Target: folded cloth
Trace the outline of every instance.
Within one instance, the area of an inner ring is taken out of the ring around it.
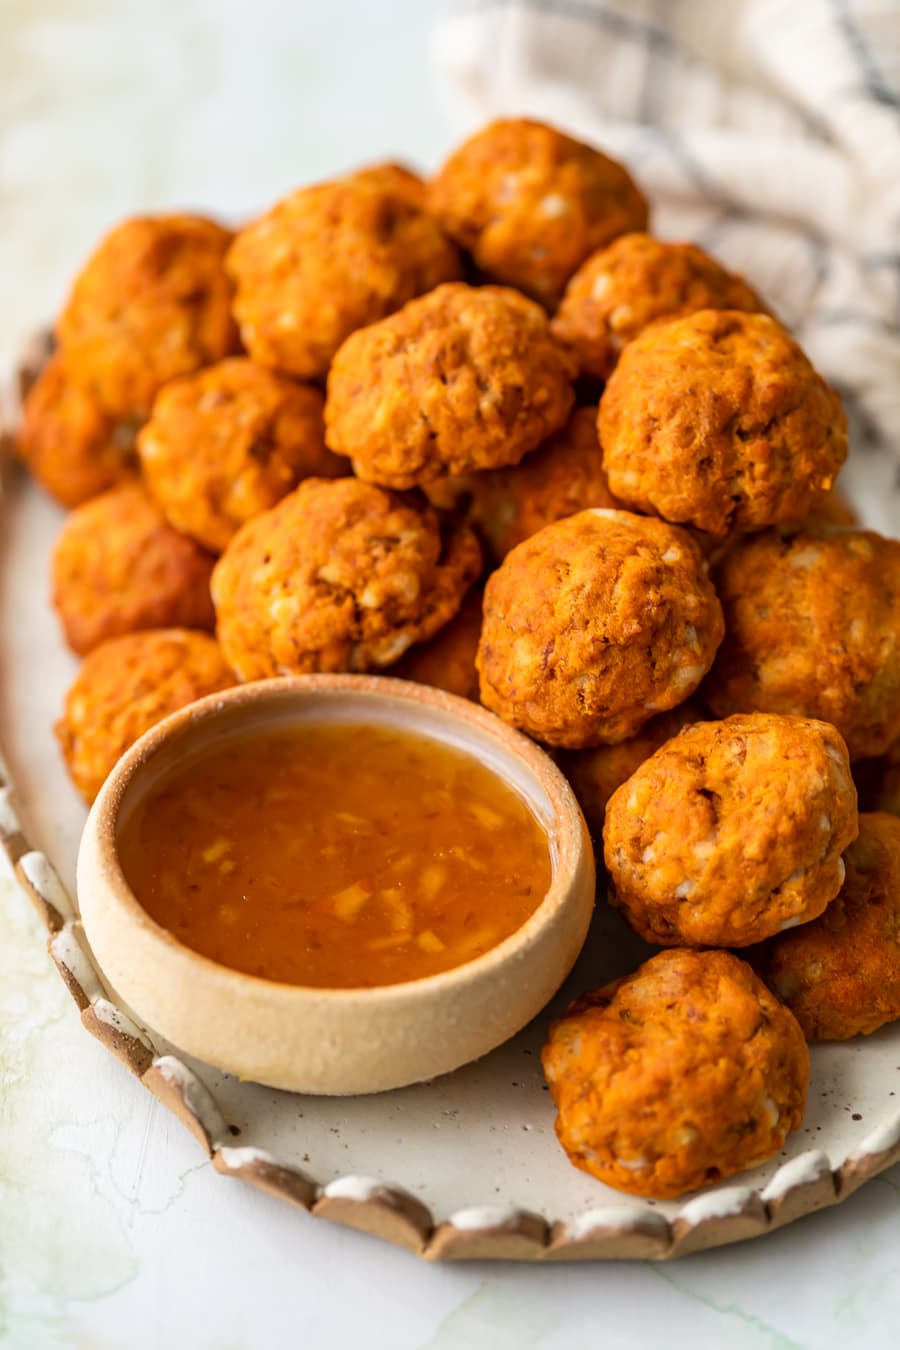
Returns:
[[[434,33],[433,57],[451,113],[465,132],[496,116],[536,116],[625,159],[652,204],[652,230],[663,237],[693,239],[749,278],[793,330],[819,368],[845,394],[866,463],[851,470],[854,494],[868,499],[881,527],[900,531],[900,7],[897,0],[510,0],[449,0]]]

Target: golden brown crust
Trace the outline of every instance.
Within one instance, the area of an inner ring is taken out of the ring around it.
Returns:
[[[347,176],[348,180],[373,187],[380,191],[403,197],[420,210],[427,211],[427,185],[420,175],[403,163],[394,161],[380,161],[357,169]]]
[[[334,451],[351,457],[358,477],[393,489],[405,490],[443,476],[514,464],[565,422],[574,398],[570,378],[575,369],[571,357],[551,340],[546,317],[540,307],[510,289],[451,283],[407,305],[400,312],[351,336],[338,351],[329,375],[326,409],[327,442]]]
[[[477,267],[488,277],[518,287],[549,307],[556,304],[569,277],[586,257],[625,231],[644,229],[648,218],[647,202],[622,164],[547,125],[524,119],[496,120],[466,141],[450,156],[430,184],[429,205],[448,233],[472,254]]]
[[[682,317],[703,309],[762,311],[767,307],[741,276],[731,273],[696,244],[664,242],[644,233],[632,233],[617,238],[612,244],[588,258],[571,278],[551,327],[555,336],[575,349],[582,373],[607,380],[625,346],[654,322]]]
[[[666,946],[746,946],[819,915],[838,892],[845,876],[840,854],[857,835],[857,801],[844,742],[831,725],[809,719],[753,714],[689,726],[654,753],[609,799],[604,828],[604,854],[614,901],[644,939]]]
[[[258,362],[310,380],[324,376],[338,347],[353,331],[384,318],[414,297],[461,275],[458,254],[432,217],[416,206],[407,187],[402,193],[384,189],[384,171],[376,181],[371,172],[295,191],[238,234],[228,256],[227,267],[236,284],[234,310],[247,351]]]
[[[165,382],[237,351],[238,338],[231,312],[232,289],[224,270],[224,257],[233,236],[213,221],[199,216],[171,215],[128,219],[104,238],[76,279],[56,330],[74,376],[88,386],[111,417],[142,419],[148,415],[155,394]]]
[[[571,1162],[612,1187],[633,1194],[669,1199],[732,1175],[775,1155],[803,1119],[809,1075],[809,1053],[796,1019],[774,998],[746,963],[727,952],[678,950],[659,953],[631,975],[577,1001],[563,1018],[553,1024],[541,1059],[559,1115],[555,1131]]]
[[[241,524],[275,505],[305,477],[338,477],[349,473],[349,464],[327,450],[324,443],[323,397],[318,389],[297,384],[243,358],[233,358],[171,383],[157,396],[150,419],[139,435],[138,446],[146,484],[170,523],[212,551],[221,553]]]
[[[29,389],[23,404],[22,422],[17,441],[17,452],[41,486],[66,507],[73,508],[120,482],[135,477],[134,424],[119,421],[105,412],[90,389],[71,376],[67,359],[58,351],[48,362]]]
[[[840,893],[817,920],[768,941],[750,957],[771,991],[793,1011],[808,1040],[842,1040],[871,1033],[900,1017],[900,820],[889,814],[862,814],[859,820],[859,837],[845,852],[846,879]]]
[[[443,528],[436,512],[413,496],[408,499],[350,478],[330,481],[309,478],[271,510],[247,523],[232,540],[215,569],[213,583],[219,637],[226,659],[243,681],[280,674],[381,669],[398,660],[411,644],[429,638],[454,616],[481,567],[481,551],[474,533],[466,526]]]
[[[399,677],[441,689],[474,702],[479,702],[479,691],[476,655],[481,632],[483,593],[479,587],[468,592],[458,613],[430,641],[412,646],[390,673]]]
[[[203,633],[177,628],[134,633],[104,641],[89,653],[67,695],[63,715],[54,728],[72,780],[86,801],[91,803],[116,762],[139,737],[167,715],[208,694],[230,687],[236,682],[213,638]]]
[[[106,639],[139,630],[173,627],[212,629],[215,620],[209,588],[214,559],[192,540],[172,529],[140,483],[120,485],[80,506],[68,518],[56,542],[52,564],[53,598],[70,648],[83,655]]]
[[[703,309],[684,318],[653,325],[625,348],[601,398],[599,429],[611,490],[626,504],[717,535],[804,518],[824,490],[830,488],[847,453],[847,424],[838,396],[815,371],[800,348],[770,315]]]
[[[571,749],[624,740],[636,734],[652,716],[683,701],[696,688],[710,664],[723,632],[721,611],[699,550],[687,533],[661,521],[624,512],[593,509],[553,523],[514,549],[487,582],[478,662],[482,702],[507,721],[549,744]]]
[[[882,754],[900,732],[900,543],[870,531],[811,527],[786,536],[773,530],[739,542],[720,564],[716,580],[726,617],[726,635],[703,694],[716,714],[755,710],[810,715],[834,723],[846,741],[852,759]]]

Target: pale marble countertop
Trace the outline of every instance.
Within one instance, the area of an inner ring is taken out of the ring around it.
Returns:
[[[84,1031],[45,950],[37,921],[13,884],[0,874],[0,1342],[4,1350],[227,1350],[366,1347],[370,1350],[568,1350],[573,1345],[794,1350],[896,1347],[900,1322],[900,1167],[879,1177],[843,1205],[753,1243],[663,1265],[428,1267],[398,1250],[318,1221],[215,1175],[188,1133]],[[425,48],[433,7],[424,0],[305,0],[185,0],[165,6],[150,0],[2,0],[0,21],[0,357],[7,358],[20,334],[55,310],[68,276],[105,226],[128,211],[194,205],[241,217],[306,179],[388,153],[432,164],[452,141],[430,87]]]

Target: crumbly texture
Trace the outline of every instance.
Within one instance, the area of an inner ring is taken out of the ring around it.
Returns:
[[[384,318],[413,298],[461,275],[457,248],[446,238],[435,220],[416,205],[407,186],[398,192],[396,184],[388,186],[383,168],[379,175],[364,174],[295,191],[238,234],[226,263],[236,285],[234,311],[246,349],[257,362],[310,380],[323,377],[342,342],[357,329]]]
[[[610,490],[602,464],[602,457],[597,437],[595,408],[583,407],[575,410],[566,425],[516,466],[474,474],[467,481],[469,500],[469,518],[481,536],[493,558],[499,562],[517,545],[547,525],[588,508],[616,508],[620,506]]]
[[[553,523],[515,548],[487,581],[478,663],[482,701],[502,718],[548,744],[570,749],[622,741],[634,736],[651,717],[682,702],[694,691],[711,663],[723,631],[721,610],[698,547],[685,532],[658,520],[624,512],[593,509]]]
[[[106,639],[139,630],[173,627],[211,629],[215,621],[209,586],[214,558],[191,539],[172,529],[141,484],[123,484],[78,507],[67,519],[57,539],[52,562],[52,598],[70,648],[83,655]]]
[[[224,258],[233,235],[211,220],[199,216],[171,215],[128,219],[106,236],[76,279],[57,326],[57,335],[72,370],[112,417],[143,419],[148,415],[156,393],[166,381],[220,359],[238,349],[238,335],[231,313],[232,289],[224,269]]]
[[[809,1078],[809,1052],[795,1017],[775,999],[746,963],[728,952],[678,950],[656,954],[632,975],[582,997],[552,1027],[541,1058],[558,1114],[556,1133],[571,1162],[608,1185],[631,1194],[668,1199],[719,1181],[776,1155],[803,1117]]]
[[[659,748],[688,725],[708,719],[709,715],[696,699],[689,699],[676,707],[651,719],[636,736],[616,744],[563,752],[557,758],[558,765],[570,782],[594,839],[601,839],[608,801],[614,792]]]
[[[55,732],[73,782],[88,804],[93,801],[116,762],[145,732],[168,715],[205,696],[232,686],[236,682],[212,636],[200,632],[176,628],[128,634],[102,642],[88,655],[66,697],[63,715],[56,725]]]
[[[221,553],[241,524],[273,506],[305,477],[337,477],[350,473],[347,461],[329,452],[324,444],[323,397],[317,388],[298,384],[244,358],[233,358],[171,383],[156,397],[151,418],[139,435],[138,445],[145,482],[170,523],[212,551]]]
[[[858,838],[845,853],[846,879],[840,893],[817,920],[770,940],[751,956],[755,966],[773,993],[792,1010],[808,1040],[842,1040],[871,1033],[900,1017],[900,820],[890,814],[862,814]]]
[[[623,502],[671,521],[691,525],[717,536],[804,518],[822,492],[830,488],[847,454],[847,422],[837,395],[816,372],[800,348],[770,315],[703,309],[682,319],[652,325],[625,348],[601,398],[599,429],[611,489]]]
[[[483,591],[475,587],[467,594],[458,613],[430,640],[412,647],[392,670],[393,675],[440,689],[475,702],[479,699],[478,676],[476,665],[476,654],[482,626]]]
[[[234,537],[216,567],[212,581],[219,638],[227,661],[243,680],[297,673],[379,670],[396,662],[412,644],[431,637],[458,612],[464,594],[481,570],[481,549],[469,526],[443,526],[435,511],[415,497],[404,498],[350,478],[335,481],[308,479],[270,511],[249,522]]]
[[[134,424],[117,420],[105,411],[90,388],[71,376],[67,359],[58,352],[49,361],[30,388],[24,400],[21,426],[17,439],[17,452],[34,477],[47,492],[69,509],[77,506],[118,483],[135,476]]]
[[[752,714],[688,726],[649,757],[609,799],[603,832],[605,861],[610,877],[612,902],[621,908],[632,927],[648,941],[667,946],[748,946],[784,929],[815,919],[836,896],[844,879],[843,851],[858,833],[857,799],[844,742],[832,725],[811,719]]]
[[[827,528],[810,528],[786,536],[773,530],[739,542],[720,564],[716,580],[726,619],[726,636],[703,693],[717,715],[754,710],[815,716],[833,723],[844,736],[852,759],[881,755],[900,734],[900,542],[860,529],[831,530]]]
[[[359,478],[395,489],[409,489],[443,476],[515,464],[565,422],[573,403],[573,358],[553,341],[542,308],[508,288],[442,285],[389,318],[352,335],[339,350],[329,375],[326,415],[328,445],[336,452],[350,457]]]
[[[703,309],[753,311],[765,310],[763,302],[742,277],[727,270],[695,244],[663,242],[643,232],[624,235],[586,260],[570,280],[551,327],[556,337],[575,348],[582,373],[607,380],[625,346],[654,322],[685,316]]]
[[[557,303],[569,278],[586,257],[624,232],[646,228],[648,204],[624,166],[599,151],[544,124],[523,119],[504,119],[491,123],[452,153],[430,185],[429,205],[447,232],[472,254],[475,264],[486,276],[517,287],[550,308]]]

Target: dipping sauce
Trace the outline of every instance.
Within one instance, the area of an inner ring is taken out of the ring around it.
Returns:
[[[168,775],[126,818],[118,840],[120,862],[131,889],[151,917],[188,947],[232,969],[285,983],[338,988],[384,985],[409,981],[458,966],[489,950],[518,929],[543,900],[552,879],[549,839],[524,800],[473,756],[423,736],[370,725],[332,723],[271,732],[224,744]]]

